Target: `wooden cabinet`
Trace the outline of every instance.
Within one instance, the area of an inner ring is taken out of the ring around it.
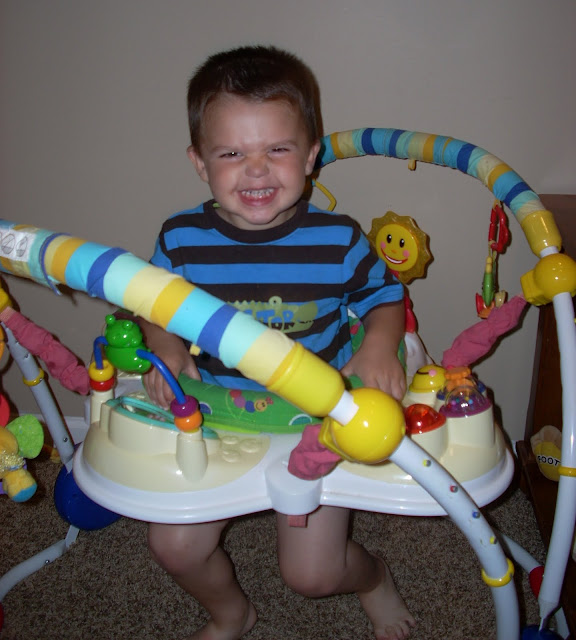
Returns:
[[[562,423],[561,386],[559,364],[560,360],[557,341],[556,327],[552,303],[539,308],[539,317],[532,386],[524,441],[518,442],[518,453],[526,488],[531,498],[542,537],[545,544],[549,544],[553,522],[558,484],[542,476],[530,447],[530,437],[546,425],[554,425],[561,429]],[[562,236],[565,252],[576,259],[576,195],[541,195],[541,199],[547,208],[552,211]],[[561,604],[565,613],[572,638],[576,640],[576,563],[570,558],[563,586]]]

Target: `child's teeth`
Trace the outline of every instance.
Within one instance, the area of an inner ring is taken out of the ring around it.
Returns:
[[[273,190],[271,189],[263,189],[259,190],[247,190],[243,192],[249,197],[256,198],[260,198],[265,197],[271,194]]]

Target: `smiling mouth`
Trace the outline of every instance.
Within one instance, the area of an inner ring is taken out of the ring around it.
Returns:
[[[250,190],[242,190],[241,194],[244,198],[252,200],[261,200],[269,197],[276,191],[272,188],[264,188],[266,189]]]
[[[398,265],[402,264],[407,261],[405,260],[407,259],[399,260],[401,259],[396,259],[387,254],[383,252],[383,254],[386,260],[393,264]]]

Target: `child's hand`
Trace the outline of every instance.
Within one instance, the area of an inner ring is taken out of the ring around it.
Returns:
[[[165,365],[177,380],[179,374],[184,373],[193,379],[200,380],[200,375],[192,357],[186,348],[181,338],[173,334],[168,333],[161,328],[148,322],[140,320],[140,325],[144,334],[147,346]],[[143,377],[143,385],[151,400],[163,408],[168,409],[175,394],[158,369],[153,367]]]
[[[364,343],[341,371],[344,376],[357,375],[366,387],[379,389],[392,396],[397,400],[401,401],[406,391],[406,377],[404,369],[397,356],[397,352],[389,350],[378,350]]]
[[[344,376],[357,375],[362,381],[365,387],[378,388],[401,402],[406,390],[406,379],[405,372],[398,358],[398,347],[404,334],[405,320],[404,303],[401,301],[396,303],[390,303],[374,308],[363,320],[365,336],[360,347],[341,371]]]
[[[174,393],[164,377],[156,367],[152,367],[142,378],[144,387],[150,398],[154,403],[165,409],[169,409],[171,401],[175,398]],[[158,355],[177,380],[181,373],[184,373],[193,379],[200,380],[201,377],[192,357],[184,347],[184,353],[166,353],[162,355]]]

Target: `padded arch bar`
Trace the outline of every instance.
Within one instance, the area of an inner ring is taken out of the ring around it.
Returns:
[[[538,256],[548,247],[561,248],[561,237],[552,215],[544,206],[537,195],[521,177],[507,164],[486,150],[467,142],[446,136],[387,128],[365,128],[333,133],[323,138],[317,165],[320,168],[339,159],[371,155],[381,155],[394,158],[415,160],[456,169],[481,181],[497,198],[508,206],[524,230],[532,251]]]

